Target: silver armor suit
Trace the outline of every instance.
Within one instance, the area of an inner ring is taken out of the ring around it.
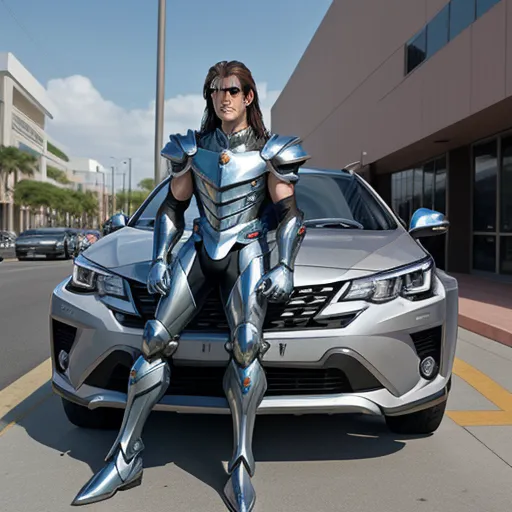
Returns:
[[[190,171],[200,216],[194,222],[193,233],[172,259],[170,254],[184,233],[184,213],[191,200],[179,201],[174,197],[171,187],[156,216],[153,249],[153,262],[147,280],[148,291],[162,294],[153,319],[146,322],[141,353],[130,373],[127,403],[120,432],[106,459],[107,465],[85,485],[74,500],[74,505],[96,502],[111,497],[116,491],[139,485],[143,476],[141,431],[152,409],[173,382],[169,362],[178,347],[181,332],[201,307],[214,286],[219,288],[230,330],[230,341],[225,345],[230,357],[222,384],[232,413],[234,441],[233,454],[228,466],[229,478],[224,489],[225,504],[233,511],[251,511],[255,503],[255,492],[251,482],[255,469],[252,441],[256,412],[267,389],[266,375],[260,361],[267,348],[262,332],[268,301],[285,302],[293,290],[294,261],[304,235],[303,214],[296,206],[294,195],[272,204],[268,188],[268,177],[270,172],[286,183],[298,182],[298,169],[308,158],[298,138],[273,135],[267,140],[257,139],[251,127],[228,137],[220,129],[202,136],[190,130],[186,135],[172,135],[162,154],[168,161],[172,180]],[[277,264],[270,269],[270,245],[267,239],[267,231],[276,229]]]

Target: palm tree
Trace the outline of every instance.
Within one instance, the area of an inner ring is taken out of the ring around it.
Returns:
[[[11,192],[8,187],[9,176],[17,172],[26,176],[33,176],[34,174],[37,162],[37,158],[15,147],[9,146],[0,146],[0,203],[8,201],[8,192]]]

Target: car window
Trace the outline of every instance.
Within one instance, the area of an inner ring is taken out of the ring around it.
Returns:
[[[304,213],[306,220],[313,219],[338,218],[353,220],[363,225],[365,230],[385,230],[396,229],[397,225],[393,218],[382,206],[368,189],[353,175],[340,171],[339,175],[316,173],[301,173],[300,179],[296,186],[297,204]],[[167,195],[169,181],[165,180],[152,194],[148,199],[146,204],[130,222],[133,227],[152,229],[157,211]],[[185,214],[186,228],[191,229],[193,219],[199,216],[196,200],[193,195],[190,207]]]

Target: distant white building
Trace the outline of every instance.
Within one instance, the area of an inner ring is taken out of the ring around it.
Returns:
[[[96,165],[101,165],[94,161],[85,158],[73,159],[63,151],[58,142],[49,137],[45,130],[47,118],[53,119],[52,113],[53,105],[47,94],[45,89],[12,53],[0,53],[0,145],[16,147],[34,155],[38,160],[38,170],[32,179],[51,182],[57,186],[79,188],[80,183],[98,184],[97,190],[101,190],[101,180],[88,182],[86,178],[87,174],[81,172],[71,173],[74,169],[79,170],[96,171]],[[14,205],[11,193],[4,202],[0,202],[0,230],[16,231],[20,232],[30,226],[31,222],[29,212]],[[68,179],[74,183],[66,185],[51,178],[54,169],[65,172]],[[9,187],[14,187],[14,177],[11,177]],[[24,179],[21,175],[17,179]]]

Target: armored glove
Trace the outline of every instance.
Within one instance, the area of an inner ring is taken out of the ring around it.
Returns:
[[[286,302],[289,298],[293,290],[293,272],[283,264],[281,264],[275,267],[262,278],[258,284],[258,288],[262,294],[264,296],[271,302]]]
[[[147,289],[150,294],[154,294],[159,293],[164,296],[168,294],[170,286],[170,276],[167,264],[162,260],[156,260],[152,265],[149,272],[147,280]]]

